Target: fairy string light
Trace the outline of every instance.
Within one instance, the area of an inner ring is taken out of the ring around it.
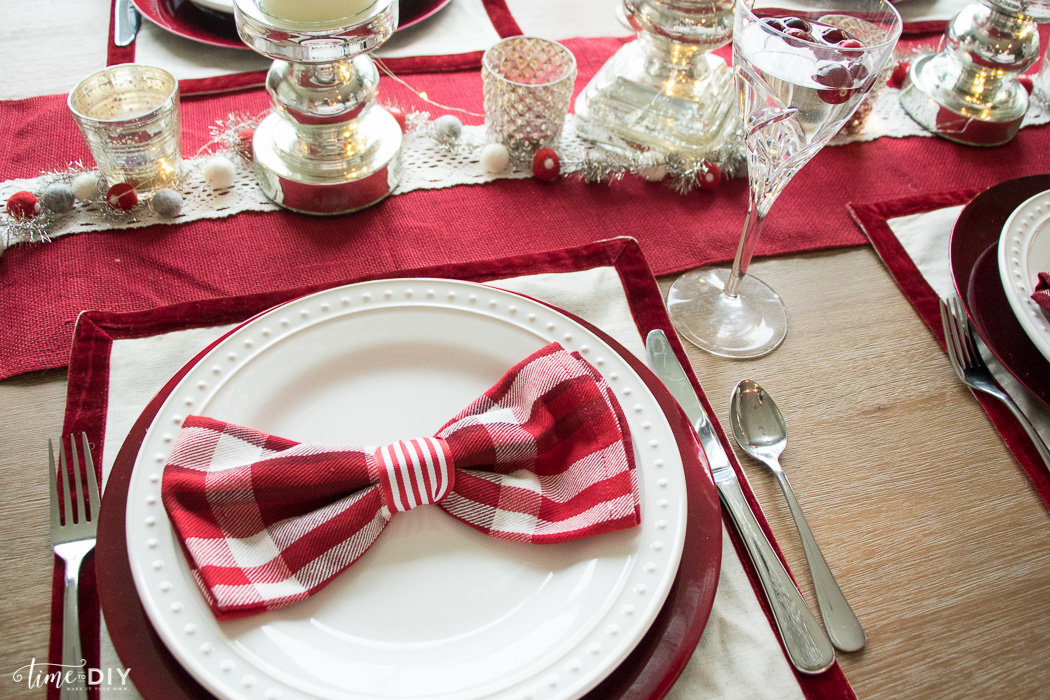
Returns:
[[[458,112],[470,116],[484,118],[485,114],[480,114],[458,107],[445,105],[429,98],[426,92],[418,90],[407,82],[398,76],[380,59],[375,59],[375,63],[382,72],[393,80],[407,89],[420,100],[443,110]]]

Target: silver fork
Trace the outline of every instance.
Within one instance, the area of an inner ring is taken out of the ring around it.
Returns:
[[[65,590],[64,595],[62,664],[63,679],[72,680],[81,674],[71,672],[77,667],[86,675],[79,628],[78,592],[79,575],[83,558],[95,547],[98,511],[101,501],[94,466],[86,433],[81,433],[82,449],[78,454],[75,436],[70,437],[73,472],[73,488],[71,488],[65,442],[60,439],[59,462],[64,509],[60,507],[53,442],[49,440],[49,464],[51,539],[54,552],[65,562]],[[62,683],[61,698],[87,698],[86,679],[80,683]],[[81,453],[85,465],[87,492],[86,499],[81,474]]]
[[[1050,469],[1050,451],[1032,424],[1010,396],[999,387],[977,348],[967,316],[961,299],[957,296],[940,300],[940,309],[947,347],[952,364],[960,379],[972,389],[984,392],[997,398],[1005,404],[1019,421],[1036,447],[1045,465]]]

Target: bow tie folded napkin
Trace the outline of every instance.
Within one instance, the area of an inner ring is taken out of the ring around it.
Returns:
[[[204,417],[189,416],[182,425],[163,475],[162,500],[203,595],[219,620],[281,608],[315,594],[359,558],[373,544],[393,514],[431,503],[480,532],[500,539],[541,544],[565,542],[640,524],[640,508],[632,442],[623,412],[602,376],[582,358],[553,343],[514,366],[500,381],[431,436],[404,440],[381,447],[300,443]]]
[[[1046,312],[1050,315],[1050,273],[1044,272],[1038,273],[1038,280],[1031,298]]]

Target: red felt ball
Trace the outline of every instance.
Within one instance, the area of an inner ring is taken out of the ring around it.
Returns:
[[[548,181],[555,179],[560,173],[560,158],[555,150],[548,148],[538,150],[534,157],[532,167],[533,173],[536,178],[541,180]]]
[[[253,141],[255,129],[250,127],[246,127],[237,131],[235,149],[238,155],[248,160],[252,160],[253,156]]]
[[[722,179],[722,175],[720,167],[713,163],[705,162],[701,170],[696,176],[697,183],[701,189],[706,190],[716,189],[720,186]]]
[[[11,195],[6,202],[6,212],[14,218],[20,220],[24,220],[33,218],[40,214],[42,210],[41,204],[38,199],[33,193],[26,191],[20,191]]]
[[[406,116],[403,110],[398,107],[390,105],[387,105],[383,108],[394,117],[402,131],[404,131],[406,126]]]
[[[896,89],[900,89],[904,84],[907,78],[910,68],[910,62],[905,61],[897,64],[892,71],[890,76],[887,81],[887,86]]]
[[[107,202],[112,208],[127,211],[134,207],[139,201],[133,186],[127,183],[117,183],[108,189],[106,195]]]

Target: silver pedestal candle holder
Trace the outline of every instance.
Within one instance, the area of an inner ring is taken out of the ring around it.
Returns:
[[[257,126],[253,139],[254,168],[263,192],[278,205],[306,214],[329,215],[351,212],[373,205],[392,193],[400,181],[402,132],[395,118],[375,103],[380,73],[367,53],[384,43],[397,27],[398,0],[378,0],[354,15],[327,23],[298,21],[271,16],[260,5],[260,0],[235,0],[235,17],[240,38],[252,49],[275,60],[267,75],[266,87],[276,109]]]
[[[575,102],[576,132],[585,139],[613,151],[629,155],[644,150],[720,161],[725,150],[739,148],[740,137],[734,71],[710,52],[731,42],[735,0],[623,0],[622,16],[638,33],[638,39],[624,46],[602,67]]]
[[[949,140],[974,146],[995,146],[1009,142],[1016,134],[1028,109],[1030,97],[1018,78],[1038,58],[1039,42],[1037,23],[1050,21],[1050,3],[1046,0],[981,0],[965,7],[951,20],[937,52],[926,54],[912,60],[907,83],[901,93],[901,105],[926,130]]]

